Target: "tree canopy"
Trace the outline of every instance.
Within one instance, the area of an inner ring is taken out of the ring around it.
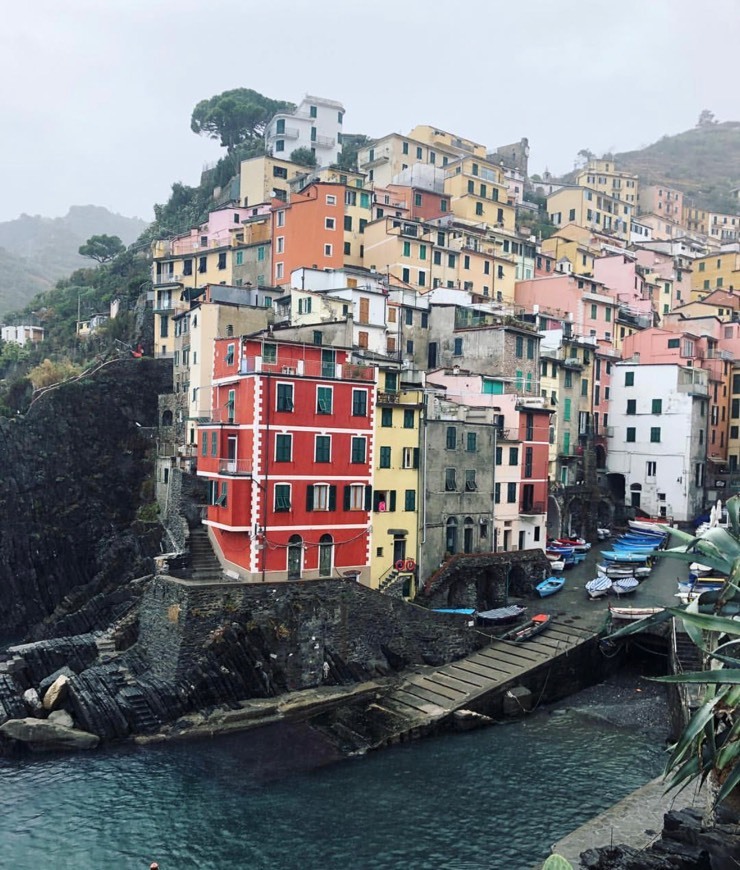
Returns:
[[[110,261],[125,251],[126,247],[118,236],[103,235],[92,235],[78,250],[80,255],[93,259],[102,264]]]
[[[219,140],[221,145],[226,148],[230,154],[241,144],[251,141],[263,135],[265,127],[273,115],[281,111],[286,111],[296,108],[292,103],[269,98],[251,89],[237,88],[201,101],[195,106],[191,118],[191,130],[195,133]]]
[[[316,167],[316,157],[309,148],[302,147],[294,150],[290,155],[290,160],[293,162],[306,167]]]

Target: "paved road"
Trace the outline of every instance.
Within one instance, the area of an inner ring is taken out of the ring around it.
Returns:
[[[610,595],[595,600],[589,599],[584,589],[585,583],[596,576],[596,566],[601,560],[600,552],[604,549],[610,549],[610,542],[595,542],[585,561],[565,571],[564,575],[566,580],[564,588],[553,596],[545,599],[534,598],[521,601],[528,606],[529,613],[546,612],[559,619],[570,619],[581,628],[599,630],[607,619],[609,603],[618,603],[616,596]],[[642,582],[635,592],[623,598],[619,603],[636,606],[674,606],[680,602],[675,598],[677,579],[687,577],[687,567],[685,563],[667,558],[657,559],[650,577]]]

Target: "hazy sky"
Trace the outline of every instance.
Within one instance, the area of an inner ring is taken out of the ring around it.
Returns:
[[[418,123],[429,123],[492,146],[530,138],[532,171],[571,169],[577,150],[630,150],[693,126],[701,110],[709,107],[720,120],[740,120],[737,50],[740,34],[740,0],[527,0],[457,0],[282,0],[6,0],[0,35],[3,131],[0,141],[0,221],[23,213],[59,216],[74,204],[100,204],[123,214],[152,219],[151,204],[167,200],[172,181],[197,184],[203,163],[215,161],[223,152],[216,143],[190,132],[191,111],[198,101],[234,87],[251,87],[267,95],[296,102],[307,92],[340,100],[346,107],[345,131],[380,136],[392,131],[407,132]]]

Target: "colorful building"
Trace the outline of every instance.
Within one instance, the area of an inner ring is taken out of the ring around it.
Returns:
[[[209,480],[209,512],[204,522],[223,567],[246,581],[279,581],[355,575],[362,583],[370,583],[370,520],[372,512],[372,471],[375,464],[374,427],[376,399],[376,369],[352,364],[347,350],[271,340],[269,335],[262,339],[226,338],[215,340],[211,418],[199,426],[198,475]]]
[[[308,150],[314,155],[317,165],[322,167],[337,163],[342,151],[342,133],[345,110],[343,105],[337,101],[315,96],[306,95],[299,105],[292,111],[277,113],[265,127],[265,143],[267,152],[271,155],[289,157],[295,150],[302,149]]]

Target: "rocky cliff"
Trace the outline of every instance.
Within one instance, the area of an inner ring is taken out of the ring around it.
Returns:
[[[137,509],[150,498],[153,441],[145,429],[156,426],[157,396],[171,385],[171,367],[168,361],[123,359],[112,361],[88,378],[52,389],[36,401],[25,416],[0,420],[0,637],[19,638],[45,619],[47,624],[36,629],[35,636],[79,633],[108,625],[113,611],[122,604],[103,594],[152,569],[148,557],[158,549],[159,527],[151,523],[153,541],[137,521]]]

